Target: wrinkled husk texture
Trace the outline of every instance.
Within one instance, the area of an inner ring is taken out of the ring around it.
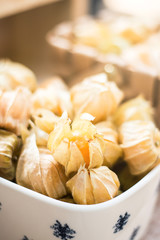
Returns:
[[[107,117],[114,113],[122,99],[123,99],[123,94],[122,92],[117,86],[114,82],[109,82],[106,74],[102,73],[85,79],[81,82],[73,87],[71,90],[71,101],[72,101],[76,116],[86,112],[90,114],[94,117],[95,117],[94,122],[95,123],[99,122],[107,119]]]
[[[75,202],[79,204],[94,204],[103,202],[111,199],[117,195],[120,184],[117,175],[108,168],[104,166],[100,166],[102,167],[91,169],[87,169],[83,167],[81,167],[76,175],[67,182],[67,186],[70,190],[72,195]]]
[[[15,89],[19,86],[22,86],[27,88],[31,91],[34,92],[37,86],[37,82],[36,78],[34,74],[30,69],[23,65],[19,63],[13,62],[9,60],[1,60],[0,63],[0,89],[5,90],[11,90]]]
[[[38,148],[36,144],[36,138],[35,134],[31,134],[26,140],[25,144],[24,145],[19,159],[17,168],[16,177],[17,183],[28,188],[56,199],[61,198],[66,195],[67,195],[67,192],[65,184],[67,180],[67,177],[65,176],[63,167],[58,163],[54,160],[53,156],[49,150],[45,148]]]
[[[135,120],[124,123],[121,127],[120,130],[120,140],[122,144],[121,146],[124,152],[124,159],[127,163],[129,167],[131,174],[136,175],[142,174],[152,169],[155,165],[159,163],[160,157],[160,132],[155,126],[153,122],[149,121],[138,120]]]
[[[84,165],[89,169],[102,166],[100,165],[112,166],[119,158],[122,154],[121,148],[117,142],[117,135],[116,130],[112,129],[110,123],[105,122],[95,126],[87,119],[93,117],[88,114],[87,117],[83,114],[72,122],[68,117],[67,114],[63,114],[61,118],[53,131],[49,136],[48,147],[53,154],[56,161],[63,165],[65,168],[66,176],[73,172],[77,172],[80,166]],[[100,130],[98,133],[98,128]]]

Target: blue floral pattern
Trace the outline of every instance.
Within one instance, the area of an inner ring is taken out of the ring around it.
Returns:
[[[22,240],[30,240],[25,234],[24,237],[23,236]],[[31,238],[31,240],[32,240],[32,239]]]
[[[21,240],[29,240],[29,238],[28,237],[24,235],[23,239]]]
[[[140,226],[139,226],[134,229],[132,234],[129,240],[134,240],[138,233],[140,228]]]
[[[117,223],[113,226],[114,232],[112,233],[116,233],[122,230],[123,230],[124,227],[127,223],[130,216],[130,215],[127,211],[124,215],[120,215],[118,221],[117,219]]]
[[[54,230],[53,233],[53,235],[60,239],[65,240],[71,239],[75,237],[76,231],[72,229],[67,225],[69,224],[64,224],[64,226],[57,220],[56,219],[56,223],[53,225],[49,227]]]

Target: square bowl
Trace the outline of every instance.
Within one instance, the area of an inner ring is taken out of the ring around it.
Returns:
[[[111,240],[139,240],[144,234],[151,218],[152,214],[158,195],[160,175],[160,164],[150,172],[136,184],[124,193],[109,201],[103,203],[92,205],[76,205],[59,201],[48,197],[25,188],[7,180],[0,178],[0,239],[5,240],[43,240],[45,239],[56,240],[60,239],[65,240],[71,239],[80,240],[86,240],[90,239],[95,240],[99,239],[104,240],[108,239]]]

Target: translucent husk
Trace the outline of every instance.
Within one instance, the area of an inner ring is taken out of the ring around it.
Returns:
[[[0,132],[0,176],[9,180],[13,180],[15,176],[16,162],[17,159],[19,155],[19,153],[21,146],[21,140],[15,134],[1,129]]]
[[[12,168],[13,162],[12,164],[13,159],[16,159],[19,149],[20,145],[20,140],[15,134],[8,131],[7,131],[0,129],[0,170],[1,168],[5,169],[9,169]]]
[[[9,73],[5,72],[0,72],[0,89],[6,91],[7,89],[7,91],[15,89],[17,86],[18,88],[18,84],[17,82]]]
[[[50,132],[54,130],[55,126],[59,119],[59,117],[57,116],[52,112],[46,109],[39,108],[41,109],[37,109],[32,116],[33,119],[35,123],[35,125],[45,132],[49,134]]]
[[[118,134],[115,127],[112,122],[108,121],[104,121],[95,125],[97,129],[97,132],[102,135],[103,139],[102,138],[98,139],[101,141],[101,146],[104,157],[103,165],[105,165],[111,168],[117,161],[122,155],[122,150],[119,144],[118,143]]]
[[[56,126],[49,136],[48,147],[53,154],[56,161],[57,161],[65,167],[66,176],[73,172],[77,172],[80,166],[84,165],[88,168],[100,167],[102,164],[110,167],[113,166],[122,154],[122,150],[117,141],[117,133],[112,124],[107,122],[102,122],[94,126],[91,122],[94,118],[89,114],[85,113],[80,116],[76,118],[73,122],[68,118],[66,114],[63,114]]]
[[[29,137],[31,133],[34,133],[36,137],[36,142],[37,146],[42,147],[46,147],[47,145],[48,140],[49,136],[50,135],[42,130],[37,126],[30,120],[28,121],[28,125],[27,127],[21,126],[21,137],[24,144],[25,142],[27,137]]]
[[[16,176],[17,183],[23,186],[31,189],[40,193],[50,196],[50,197],[58,199],[63,197],[63,196],[67,195],[66,185],[67,177],[65,176],[63,166],[62,166],[54,160],[53,156],[49,150],[45,148],[38,148],[36,144],[36,137],[34,133],[31,133],[31,134],[26,140],[21,153],[20,158],[19,158],[17,167]]]
[[[81,167],[76,175],[69,180],[66,184],[70,191],[72,195],[75,202],[79,204],[94,204],[104,202],[109,200],[116,196],[118,194],[118,190],[120,185],[117,175],[108,168],[104,166],[101,166],[101,167],[93,169],[86,169],[85,167]]]
[[[127,101],[119,106],[119,107],[116,111],[113,117],[113,120],[116,125],[119,126],[124,122],[132,120],[152,120],[153,110],[149,102],[144,99],[141,95],[137,97],[128,101]]]
[[[16,167],[14,162],[13,162],[11,167],[7,168],[0,168],[0,177],[4,178],[8,180],[13,180],[15,178],[16,172]]]
[[[134,120],[135,121],[130,121],[123,124],[122,125],[120,129],[120,140],[122,144],[121,146],[124,152],[124,159],[127,163],[129,167],[131,174],[135,175],[139,175],[145,173],[150,170],[159,162],[160,146],[160,131],[155,127],[154,123],[150,121]]]
[[[95,117],[94,123],[105,120],[108,116],[114,113],[117,108],[123,97],[123,95],[122,91],[118,88],[114,82],[109,82],[107,79],[107,75],[103,73],[84,79],[81,83],[80,83],[74,86],[71,90],[71,98],[76,115],[80,115],[80,114],[85,112],[90,114]]]
[[[68,111],[67,112],[72,119],[73,115],[73,111],[72,104],[70,98],[70,94],[68,89],[64,82],[59,78],[58,77],[54,77],[46,81],[41,85],[39,87],[33,95],[32,99],[33,107],[33,113],[39,108],[44,108],[49,110],[58,116],[62,116],[61,115],[64,111]]]
[[[13,62],[9,60],[1,60],[0,63],[0,89],[5,90],[12,90],[18,87],[18,86],[22,86],[27,88],[31,91],[33,91],[36,89],[37,85],[36,78],[34,74],[30,69],[23,65],[19,63]]]
[[[26,126],[28,120],[30,115],[30,110],[31,106],[30,97],[31,95],[28,89],[22,87],[18,87],[16,90],[3,92],[4,91],[0,91],[0,128],[4,128],[12,131],[16,133],[16,134],[20,134],[20,126],[22,125]]]
[[[65,112],[60,119],[53,132],[49,135],[48,147],[53,154],[56,161],[63,165],[65,168],[66,176],[73,172],[77,172],[80,166],[85,164],[87,168],[92,168],[101,166],[103,162],[103,155],[99,141],[97,136],[96,138],[96,127],[88,120],[81,118],[75,119],[72,123]]]

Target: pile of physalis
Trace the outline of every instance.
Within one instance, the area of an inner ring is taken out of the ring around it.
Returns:
[[[104,73],[89,77],[69,89],[60,78],[54,77],[37,85],[35,76],[31,70],[20,64],[5,60],[0,61],[0,176],[14,181],[23,186],[53,198],[72,203],[83,204],[94,204],[103,202],[113,198],[133,185],[149,171],[159,163],[160,141],[160,133],[154,124],[152,119],[153,111],[149,103],[141,96],[125,102],[121,104],[123,97],[123,93],[114,82],[108,81],[106,73]]]

